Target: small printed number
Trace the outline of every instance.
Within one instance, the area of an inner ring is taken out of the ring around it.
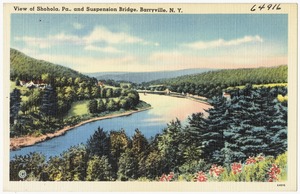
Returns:
[[[285,184],[277,184],[277,186],[283,186],[284,188]]]

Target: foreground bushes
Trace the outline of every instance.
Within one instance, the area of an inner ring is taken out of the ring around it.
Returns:
[[[198,173],[194,174],[177,175],[172,172],[168,174],[163,174],[159,179],[159,181],[167,182],[174,181],[184,181],[207,182],[227,182],[225,181],[234,182],[278,182],[287,180],[287,153],[279,155],[276,159],[270,156],[265,157],[261,155],[254,157],[250,157],[243,163],[232,163],[230,167],[225,167],[214,165],[206,172],[200,171]]]

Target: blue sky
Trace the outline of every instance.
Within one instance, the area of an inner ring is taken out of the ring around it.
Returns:
[[[11,47],[19,50],[32,57],[45,60],[69,67],[81,72],[93,72],[126,71],[134,72],[141,71],[152,71],[173,70],[193,68],[241,68],[267,66],[273,66],[287,64],[287,44],[288,36],[287,15],[257,14],[227,14],[219,15],[209,14],[203,15],[199,14],[167,15],[139,15],[127,14],[119,15],[55,14],[12,14],[11,21]]]

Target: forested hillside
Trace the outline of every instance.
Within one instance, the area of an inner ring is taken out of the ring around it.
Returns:
[[[54,77],[59,77],[76,78],[78,77],[82,79],[87,80],[91,79],[91,78],[78,72],[66,67],[58,65],[45,61],[32,58],[24,54],[17,50],[11,48],[10,51],[10,74],[11,80],[15,80],[17,78],[21,80],[37,80],[41,79],[41,75],[44,74],[49,74],[49,76]]]
[[[101,82],[98,83],[97,79],[88,77],[73,70],[62,66],[53,64],[49,62],[38,60],[27,56],[17,50],[11,49],[11,80],[10,87],[11,91],[10,96],[10,133],[11,137],[18,137],[28,135],[38,136],[42,134],[51,133],[68,125],[73,125],[83,120],[89,119],[93,117],[102,116],[118,111],[123,112],[130,109],[135,109],[139,106],[149,106],[145,104],[139,104],[139,94],[135,91],[128,87],[114,86],[105,85]]]
[[[288,69],[287,65],[282,65],[282,66],[266,68],[244,69],[223,70],[207,72],[199,74],[193,75],[188,75],[170,79],[159,80],[147,83],[146,86],[152,85],[161,84],[168,86],[171,91],[176,92],[181,92],[199,95],[201,96],[210,97],[221,94],[223,90],[229,87],[239,86],[247,84],[258,84],[281,83],[287,83],[287,79]]]

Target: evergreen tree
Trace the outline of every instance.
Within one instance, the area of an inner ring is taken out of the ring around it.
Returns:
[[[58,103],[56,91],[50,86],[47,86],[44,91],[43,97],[42,98],[40,110],[41,112],[46,118],[55,117],[57,116],[58,108]]]
[[[21,95],[20,90],[16,89],[14,89],[10,94],[10,124],[14,124],[14,121],[17,119],[19,110],[20,109],[21,97],[20,97]]]
[[[211,104],[214,108],[209,109],[208,112],[209,114],[207,122],[207,129],[205,133],[201,136],[202,138],[202,157],[206,162],[211,163],[221,164],[224,158],[223,154],[221,152],[222,148],[224,148],[224,143],[225,141],[223,136],[223,132],[229,125],[231,117],[230,116],[230,112],[228,111],[228,107],[231,101],[227,101],[225,98],[221,97],[215,97],[213,98],[212,99]]]
[[[105,132],[104,133],[103,128],[98,127],[97,131],[91,136],[87,142],[87,145],[86,145],[89,156],[98,156],[100,157],[105,156],[109,156],[110,154],[110,138],[107,134],[107,132]]]
[[[98,104],[97,100],[93,99],[95,100],[90,100],[88,106],[90,114],[91,113],[97,113],[98,105]]]
[[[207,122],[203,115],[203,113],[196,113],[191,115],[188,120],[189,120],[189,125],[185,128],[183,130],[182,139],[182,143],[180,147],[183,153],[183,157],[186,164],[187,165],[189,165],[195,161],[197,161],[201,158],[202,154],[202,139],[207,130]]]
[[[143,135],[139,129],[135,129],[135,132],[132,138],[132,151],[136,154],[140,154],[145,151],[148,145],[148,142],[144,135]]]

